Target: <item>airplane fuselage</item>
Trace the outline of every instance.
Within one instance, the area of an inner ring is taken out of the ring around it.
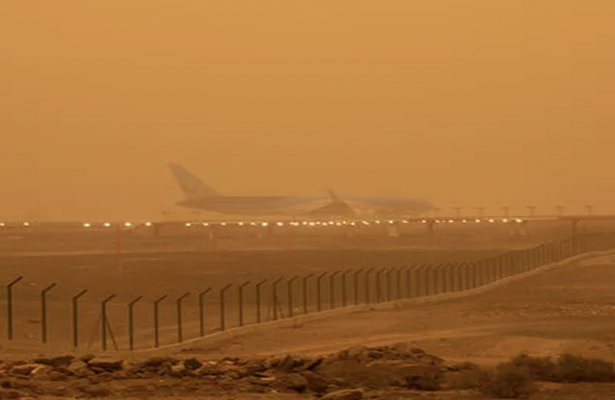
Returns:
[[[431,204],[423,200],[411,198],[366,197],[348,197],[338,198],[336,194],[331,191],[329,197],[259,196],[227,196],[223,195],[205,183],[178,164],[170,164],[170,168],[185,196],[185,200],[178,202],[177,205],[188,208],[225,214],[261,216],[280,215],[296,217],[358,217],[362,216],[377,217],[415,216],[434,208]]]
[[[320,216],[380,216],[384,217],[401,216],[416,216],[433,208],[430,204],[420,199],[404,198],[345,197],[341,203],[333,203],[329,197],[301,197],[279,196],[221,196],[189,199],[177,203],[177,205],[188,208],[225,214],[246,215],[270,215],[299,216],[303,215]]]

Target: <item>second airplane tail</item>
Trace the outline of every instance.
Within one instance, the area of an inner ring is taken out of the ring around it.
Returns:
[[[222,195],[214,189],[203,182],[197,177],[180,165],[172,163],[169,165],[169,169],[176,179],[184,194],[187,199],[191,199],[207,197],[216,197]]]

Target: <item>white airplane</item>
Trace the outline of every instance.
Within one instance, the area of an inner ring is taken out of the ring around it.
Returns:
[[[322,218],[347,217],[391,218],[398,217],[414,217],[433,209],[433,205],[424,200],[414,198],[396,197],[351,197],[339,198],[333,191],[329,190],[329,196],[313,197],[278,196],[228,196],[221,194],[192,174],[183,167],[176,164],[170,164],[169,168],[179,184],[186,198],[176,204],[190,209],[237,215],[267,216],[276,215],[290,217],[318,217]]]

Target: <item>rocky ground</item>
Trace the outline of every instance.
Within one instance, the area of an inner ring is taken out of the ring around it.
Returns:
[[[393,346],[373,348],[357,347],[324,357],[308,358],[296,356],[274,357],[259,359],[226,358],[217,360],[180,359],[157,357],[136,362],[115,358],[61,356],[3,363],[0,373],[0,398],[13,398],[46,396],[73,397],[188,396],[192,397],[213,396],[231,396],[241,393],[266,394],[302,394],[306,396],[318,396],[330,400],[344,400],[361,399],[374,393],[404,390],[431,391],[447,388],[440,379],[446,374],[458,370],[457,366],[447,365],[444,360],[427,354],[422,350],[403,344]]]
[[[183,359],[157,357],[136,361],[132,361],[119,358],[87,356],[78,358],[70,355],[51,358],[38,358],[26,361],[6,361],[0,367],[0,399],[41,398],[106,398],[139,399],[164,397],[202,399],[298,399],[321,398],[325,400],[352,400],[373,399],[390,400],[416,398],[443,399],[486,399],[476,390],[468,389],[468,379],[479,367],[470,363],[449,363],[407,343],[399,343],[394,345],[373,348],[355,347],[325,356],[310,358],[292,355],[255,359],[224,358],[215,360]],[[531,398],[545,400],[586,398],[601,399],[614,398],[615,385],[566,385],[546,384]]]

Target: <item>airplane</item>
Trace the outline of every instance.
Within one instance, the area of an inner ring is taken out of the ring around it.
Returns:
[[[176,203],[179,206],[195,210],[208,211],[222,214],[259,216],[261,217],[274,215],[278,216],[312,218],[358,217],[380,218],[415,217],[433,209],[433,205],[422,199],[399,197],[350,197],[340,198],[330,189],[329,196],[313,197],[285,196],[230,196],[224,195],[202,181],[182,166],[171,162],[168,167],[184,193],[185,199]]]

